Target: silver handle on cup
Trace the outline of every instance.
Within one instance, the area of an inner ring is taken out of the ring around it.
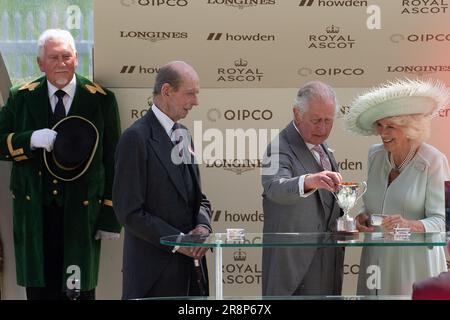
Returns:
[[[361,192],[357,197],[355,201],[356,202],[366,193],[367,189],[367,183],[364,181],[363,181],[359,184],[362,185],[363,185],[364,191]],[[359,188],[358,189],[359,191]]]

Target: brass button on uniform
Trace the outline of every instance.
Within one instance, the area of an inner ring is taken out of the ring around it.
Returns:
[[[99,200],[99,204],[103,203],[102,202],[102,200]]]
[[[8,159],[9,157],[9,155],[4,156]]]
[[[38,171],[38,175],[41,176],[42,174],[42,172],[40,171]]]
[[[28,195],[27,194],[26,198],[29,202],[31,199],[32,198]]]
[[[57,184],[58,182],[58,180],[54,179],[53,182],[53,184]]]
[[[12,198],[15,199],[15,195],[13,193]]]
[[[83,205],[86,206],[90,205],[89,204],[89,202],[90,201],[87,200],[83,201]]]
[[[52,194],[53,192],[53,195],[57,195],[58,193],[58,191],[57,190],[53,190]]]

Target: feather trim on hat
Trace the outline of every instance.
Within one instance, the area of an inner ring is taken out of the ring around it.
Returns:
[[[349,111],[344,120],[345,129],[358,134],[367,136],[377,134],[373,124],[379,120],[388,117],[410,114],[423,114],[424,116],[435,117],[444,106],[449,102],[450,92],[444,83],[437,81],[428,81],[405,79],[401,80],[391,81],[383,85],[374,88],[354,99],[352,103]]]

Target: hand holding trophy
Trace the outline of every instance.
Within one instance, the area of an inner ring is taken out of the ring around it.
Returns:
[[[359,198],[361,198],[367,190],[367,183],[364,181],[359,184],[352,182],[343,182],[337,185],[337,190],[333,194],[337,201],[338,205],[342,208],[344,212],[343,216],[337,219],[337,231],[339,232],[354,233],[358,232],[356,225],[356,220],[348,214],[352,207],[353,208]]]

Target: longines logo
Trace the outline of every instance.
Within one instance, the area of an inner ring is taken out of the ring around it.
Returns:
[[[149,41],[156,42],[161,40],[180,39],[188,39],[188,32],[159,31],[120,31],[120,38],[129,38]]]
[[[395,43],[399,43],[405,41],[413,43],[418,43],[439,42],[450,41],[450,33],[444,34],[446,33],[438,33],[434,34],[429,33],[425,34],[411,34],[407,35],[399,34],[395,34],[391,35],[390,40],[391,42]]]
[[[334,25],[331,25],[325,28],[325,33],[321,34],[309,34],[309,43],[308,48],[323,49],[340,49],[353,48],[356,41],[348,34],[341,34],[341,31],[339,27]]]
[[[263,222],[264,220],[264,215],[261,211],[260,213],[257,209],[255,212],[246,213],[240,212],[231,212],[227,210],[221,211],[223,210],[213,210],[212,214],[213,218],[213,221],[218,222],[216,221],[233,222]]]
[[[206,168],[222,168],[227,171],[230,171],[238,175],[240,175],[245,172],[254,170],[258,168],[262,168],[262,163],[263,163],[261,159],[214,159],[216,160],[205,161]]]
[[[119,72],[122,74],[131,74],[135,73],[144,74],[156,74],[159,72],[159,68],[157,67],[151,67],[131,65],[123,65]]]
[[[312,75],[319,76],[362,76],[365,72],[364,68],[357,67],[342,67],[320,68],[316,68],[302,67],[297,70],[297,75],[305,77]]]
[[[271,34],[263,34],[259,33],[253,34],[244,34],[218,33],[212,32],[208,34],[207,39],[209,41],[217,41],[221,40],[225,41],[244,42],[266,42],[275,41],[275,35]]]
[[[221,5],[234,7],[240,9],[242,9],[250,7],[254,7],[264,5],[274,5],[276,4],[276,0],[208,0],[206,4],[215,5]]]
[[[401,14],[433,14],[446,13],[449,6],[447,1],[441,0],[402,0],[402,8]]]
[[[163,6],[174,7],[184,7],[188,5],[189,4],[189,0],[121,0],[120,2],[122,6],[129,7],[137,5],[145,7],[151,6],[152,7],[159,7]]]
[[[250,67],[248,61],[242,58],[238,58],[240,59],[235,60],[232,67],[220,67],[217,69],[218,75],[217,82],[261,82],[263,78],[264,74],[258,67]]]
[[[315,4],[320,7],[366,7],[368,6],[367,1],[353,0],[301,0],[299,4],[299,6],[304,7],[310,7],[314,5],[312,4]]]
[[[247,255],[246,252],[239,248],[238,250],[233,253],[233,257],[234,263],[226,264],[222,266],[222,272],[224,273],[223,284],[241,284],[245,285],[252,284],[257,284],[261,283],[262,271],[258,264],[251,264],[245,263],[247,259]]]
[[[388,67],[387,65],[387,72],[392,73],[400,73],[413,74],[418,76],[422,76],[434,73],[441,72],[449,72],[450,70],[450,66],[446,65],[401,65],[393,66],[389,65]]]
[[[222,118],[229,121],[234,120],[253,120],[257,121],[262,120],[268,120],[272,119],[273,115],[272,110],[259,108],[251,110],[247,108],[235,108],[231,109],[227,108],[223,113],[220,109],[216,108],[212,108],[207,112],[207,117],[210,121],[215,122]]]

